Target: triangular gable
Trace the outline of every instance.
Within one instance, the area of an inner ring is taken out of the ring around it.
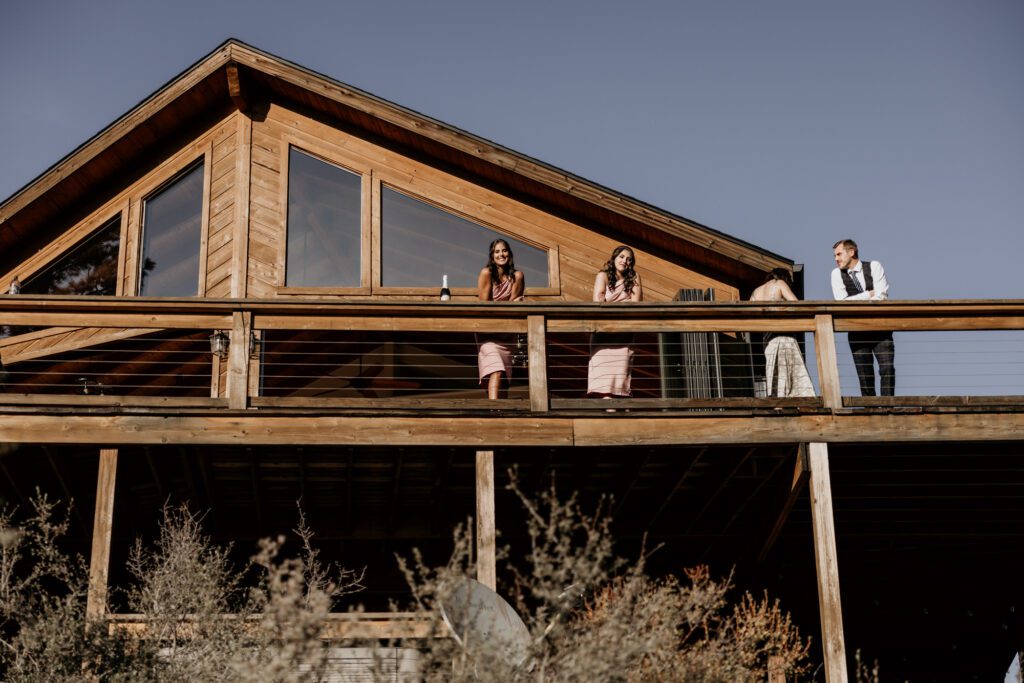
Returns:
[[[103,163],[106,154],[127,160],[162,132],[196,119],[205,111],[228,103],[246,112],[257,108],[262,96],[285,97],[333,117],[345,119],[417,151],[421,151],[547,205],[571,212],[586,220],[596,220],[629,237],[635,235],[655,247],[677,254],[695,266],[729,274],[735,279],[755,280],[761,272],[774,267],[793,267],[787,259],[687,219],[659,209],[549,165],[274,56],[232,39],[227,41],[139,105],[0,205],[0,249],[17,244],[33,226],[56,212],[80,205],[91,184],[103,181],[111,163]],[[75,177],[74,189],[67,181]]]

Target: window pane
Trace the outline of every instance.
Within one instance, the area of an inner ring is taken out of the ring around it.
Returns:
[[[155,195],[145,201],[144,214],[142,264],[139,291],[141,295],[156,296],[196,296],[198,291],[203,191],[203,164],[200,163]]]
[[[356,287],[360,286],[361,194],[361,176],[322,161],[292,148],[289,157],[289,166],[286,285],[313,287]]]
[[[385,187],[382,191],[382,223],[381,232],[382,268],[382,285],[397,287],[440,287],[443,274],[448,273],[450,287],[476,287],[479,272],[487,263],[487,250],[491,241],[498,238],[506,239],[513,253],[516,269],[523,271],[528,287],[548,287],[547,252]]]
[[[115,295],[120,239],[121,219],[118,215],[49,267],[31,277],[22,287],[22,292],[28,294]]]

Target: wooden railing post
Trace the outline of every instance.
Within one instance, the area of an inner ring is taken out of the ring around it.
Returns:
[[[549,408],[546,349],[546,328],[545,317],[541,315],[531,315],[527,317],[528,337],[529,390],[531,410],[535,412],[547,412]]]
[[[476,542],[477,580],[492,589],[496,590],[496,536],[495,513],[494,468],[494,451],[476,451]]]
[[[834,410],[842,407],[842,397],[832,316],[827,314],[815,315],[815,343],[818,367],[818,372],[823,406]]]
[[[231,333],[228,360],[228,376],[227,381],[228,389],[229,407],[233,409],[243,409],[248,407],[250,339],[252,324],[252,313],[248,311],[241,312],[237,311],[233,313],[233,324]]]
[[[810,490],[813,534],[826,681],[828,683],[844,683],[848,681],[838,568],[827,443],[811,443],[807,446],[810,471]]]
[[[101,449],[99,457],[96,501],[95,506],[86,612],[87,622],[93,622],[102,618],[105,612],[108,587],[108,578],[118,452],[118,449]]]

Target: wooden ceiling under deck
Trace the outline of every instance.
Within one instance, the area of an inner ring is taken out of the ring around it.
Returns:
[[[880,660],[885,678],[920,680],[991,680],[1005,669],[1004,656],[1020,636],[1024,547],[1024,444],[1017,442],[832,444],[830,456],[843,603],[849,649]],[[473,513],[474,497],[473,450],[465,448],[205,447],[156,446],[122,448],[114,520],[114,577],[131,538],[150,535],[164,502],[188,502],[197,510],[208,510],[206,526],[218,542],[235,541],[243,560],[261,534],[287,533],[295,524],[299,498],[329,557],[348,560],[358,555],[371,566],[370,604],[404,591],[390,563],[392,551],[421,546],[432,560],[442,561],[450,545],[450,529]],[[661,573],[704,562],[723,575],[735,565],[738,586],[779,596],[807,634],[819,634],[810,513],[804,490],[762,563],[756,560],[783,505],[793,473],[795,448],[779,446],[560,448],[509,448],[496,451],[498,527],[503,541],[519,545],[524,539],[520,505],[505,488],[507,466],[516,465],[524,489],[535,492],[554,478],[560,492],[579,491],[585,508],[593,508],[601,495],[614,495],[615,529],[623,555],[634,555],[646,531],[648,547],[665,544],[651,559],[652,572]],[[0,460],[0,497],[22,505],[36,484],[56,498],[73,497],[83,511],[72,518],[73,546],[87,548],[96,478],[97,449],[90,446],[10,446]]]

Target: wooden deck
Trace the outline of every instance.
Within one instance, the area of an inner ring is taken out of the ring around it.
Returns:
[[[376,610],[404,589],[387,557],[418,546],[430,560],[443,561],[453,525],[473,515],[494,520],[502,543],[523,544],[522,511],[504,488],[511,466],[532,491],[554,480],[561,491],[578,491],[586,506],[611,493],[622,553],[635,553],[642,539],[665,546],[652,560],[651,571],[668,573],[699,562],[735,576],[741,588],[778,594],[807,633],[820,633],[830,680],[840,680],[855,647],[884,662],[886,676],[928,680],[981,680],[1000,675],[1023,634],[1024,545],[1024,398],[1017,395],[955,395],[867,398],[842,395],[834,333],[854,329],[999,331],[1024,329],[1024,302],[894,302],[859,305],[807,302],[781,306],[752,304],[532,305],[281,302],[0,297],[0,326],[30,326],[34,331],[0,341],[0,355],[12,353],[11,372],[24,363],[51,364],[30,376],[34,392],[13,381],[0,394],[0,498],[23,503],[36,485],[89,511],[73,516],[72,542],[93,552],[93,615],[102,615],[104,587],[124,581],[121,567],[131,539],[152,533],[161,505],[168,500],[206,510],[213,538],[247,549],[259,536],[289,531],[299,498],[333,559],[366,558],[372,582],[362,600]],[[738,333],[774,330],[812,333],[822,397],[769,399],[741,396],[668,398],[657,395],[654,375],[642,377],[635,399],[604,401],[570,395],[580,377],[563,375],[549,354],[578,353],[591,331]],[[456,345],[443,334],[463,335],[470,347],[474,330],[526,335],[530,363],[508,400],[484,401],[472,382],[448,386],[419,378],[415,396],[403,395],[404,377],[383,372],[318,388],[329,395],[287,390],[288,372],[270,378],[261,365],[282,348],[317,369],[326,357],[343,356],[353,330],[379,335],[350,355],[379,360],[392,335],[416,334],[433,344]],[[144,379],[87,394],[73,380],[93,362],[117,359],[109,345],[132,352],[112,365]],[[62,332],[46,350],[47,325],[70,329],[177,331],[143,344],[147,335],[79,347]],[[226,359],[212,360],[206,337],[219,328],[246,342],[252,329],[259,344],[232,344]],[[405,628],[377,615],[378,626],[353,625],[354,632]],[[322,356],[302,351],[310,343],[325,344]],[[52,377],[73,378],[67,387],[45,384]],[[114,622],[135,623],[140,618],[116,614]],[[494,548],[477,548],[486,560]]]

